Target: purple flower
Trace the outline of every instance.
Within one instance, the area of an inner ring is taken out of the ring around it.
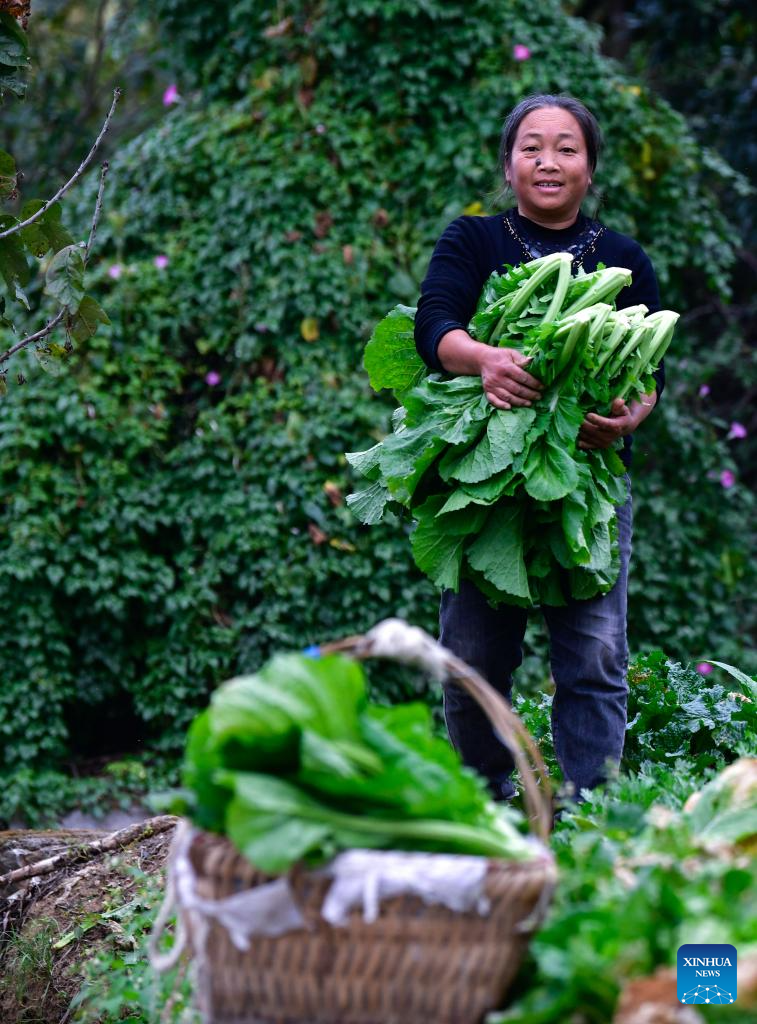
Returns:
[[[727,440],[736,439],[744,439],[747,435],[747,430],[743,424],[734,421],[731,424],[729,432],[727,436]]]
[[[703,398],[708,396],[710,393],[710,386],[706,384],[702,384],[699,389],[698,395]]]
[[[516,61],[521,62],[528,60],[531,56],[531,52],[529,48],[522,44],[515,44],[513,48],[513,56]]]
[[[211,387],[214,387],[220,384],[221,380],[220,374],[216,371],[209,371],[205,377],[205,383]]]
[[[704,675],[708,675],[713,671],[713,667],[709,664],[705,662],[700,662],[702,663],[697,664],[696,669],[700,674]]]
[[[735,474],[731,470],[727,469],[721,472],[719,477],[722,487],[728,489],[735,485]]]
[[[163,105],[167,107],[172,105],[180,101],[181,97],[178,91],[176,84],[171,84],[164,91],[162,99]]]
[[[123,272],[123,268],[121,264],[112,264],[108,269],[107,273],[110,278],[114,280],[119,279]]]
[[[159,254],[155,256],[153,261],[156,268],[161,270],[165,269],[168,265],[169,261],[168,257],[164,254]]]
[[[322,123],[318,123],[315,127],[315,132],[320,135],[325,133],[327,130],[326,125]]]

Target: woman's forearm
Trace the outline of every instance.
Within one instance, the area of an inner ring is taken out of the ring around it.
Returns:
[[[475,341],[467,332],[461,329],[454,329],[443,335],[437,349],[437,358],[447,373],[461,375],[480,375],[484,358],[491,348],[483,343]]]

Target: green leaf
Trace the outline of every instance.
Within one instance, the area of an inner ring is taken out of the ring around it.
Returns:
[[[564,497],[561,506],[561,521],[566,542],[578,564],[587,564],[590,560],[589,547],[584,529],[585,522],[588,518],[588,508],[581,489],[577,488],[574,492]]]
[[[713,665],[722,669],[734,678],[755,701],[757,701],[757,682],[741,670],[729,664],[713,660],[703,659],[704,662]]]
[[[25,33],[21,29],[16,20],[8,13],[4,11],[0,14],[0,99],[7,92],[11,92],[18,97],[22,97],[26,89],[26,82],[21,76],[29,66],[28,55],[28,44]]]
[[[398,305],[377,325],[365,349],[363,364],[369,376],[371,387],[377,391],[387,387],[402,392],[416,384],[429,372],[416,350],[414,339],[414,326],[415,308]]]
[[[0,15],[0,98],[7,92],[11,92],[20,98],[24,95],[26,88],[26,82],[20,76],[29,67],[28,54],[28,43],[26,35],[17,22],[8,12],[4,11]]]
[[[220,747],[213,737],[211,730],[211,709],[205,709],[196,716],[189,729],[182,771],[183,784],[194,794],[193,820],[201,827],[213,831],[222,831],[226,807],[231,797],[229,790],[216,781],[215,774],[223,765]]]
[[[473,512],[449,513],[442,520],[435,517],[445,502],[442,496],[432,496],[416,509],[418,523],[411,537],[412,550],[417,565],[439,588],[458,589],[463,547],[466,534],[476,532],[485,520],[488,509],[477,507]]]
[[[17,171],[14,158],[7,152],[0,150],[0,199],[6,199],[15,191],[17,184]]]
[[[704,827],[699,835],[703,840],[714,839],[725,842],[736,843],[757,836],[757,806],[746,807],[735,807],[724,811],[716,816]]]
[[[211,729],[218,743],[233,739],[255,744],[269,737],[286,747],[292,732],[307,728],[327,737],[356,738],[358,710],[365,701],[365,680],[362,668],[358,663],[341,655],[334,654],[315,659],[298,654],[281,654],[274,657],[255,675],[239,677],[225,684],[214,693],[212,700]]]
[[[465,483],[478,483],[484,481],[510,466],[515,455],[522,451],[526,442],[526,436],[536,417],[536,413],[531,407],[509,411],[494,409],[489,418],[485,435],[475,447],[462,454],[449,453],[440,461],[440,475],[446,479],[455,479]]]
[[[548,436],[543,436],[530,448],[523,470],[526,481],[525,488],[528,494],[536,500],[545,501],[556,501],[575,491],[579,478],[578,468],[574,459]]]
[[[99,324],[111,324],[108,316],[96,300],[86,294],[81,301],[78,309],[73,318],[69,329],[72,336],[77,342],[83,342],[95,334]]]
[[[553,410],[553,418],[550,428],[550,433],[553,438],[558,438],[570,452],[574,450],[578,433],[585,417],[584,411],[579,403],[578,399],[573,396],[561,394],[556,400]]]
[[[47,343],[49,344],[37,346],[34,350],[34,355],[44,372],[53,377],[59,377],[64,373],[65,369],[64,363],[71,354],[64,347],[56,343]]]
[[[13,290],[16,299],[28,310],[30,310],[30,305],[29,300],[25,292],[21,287],[18,281],[14,281]]]
[[[384,442],[380,458],[380,464],[383,478],[391,494],[399,501],[406,502],[412,497],[421,478],[445,446],[445,442],[438,437],[440,425],[438,418],[431,417],[422,427],[404,428],[386,438]]]
[[[235,792],[226,812],[226,833],[239,850],[255,865],[262,870],[273,874],[285,871],[294,863],[310,855],[331,852],[328,842],[334,828],[328,819],[328,810],[304,794],[299,788],[273,776],[244,772],[218,772],[217,778],[225,783],[233,784]]]
[[[9,290],[14,293],[16,284],[23,286],[27,284],[31,276],[29,264],[25,250],[18,234],[14,233],[0,240],[0,272]],[[18,223],[16,218],[6,215],[0,215],[0,231],[4,231]]]
[[[360,452],[351,452],[345,453],[345,457],[348,463],[359,473],[363,476],[369,479],[376,479],[380,474],[380,458],[383,442],[380,442],[371,448]]]
[[[374,525],[382,519],[387,502],[391,497],[387,488],[381,481],[377,480],[370,487],[347,496],[346,503],[358,519],[365,525]]]
[[[466,557],[472,567],[482,573],[485,578],[504,594],[527,600],[531,599],[524,556],[523,529],[524,506],[519,503],[504,503],[492,509],[478,537],[466,550]]]
[[[25,33],[21,28],[15,18],[3,11],[0,15],[0,63],[16,67],[25,65],[28,61],[28,41]]]
[[[84,256],[83,249],[77,244],[66,246],[55,255],[49,265],[46,274],[45,292],[55,298],[62,306],[66,306],[71,313],[75,313],[84,296],[83,276],[84,272]]]
[[[62,225],[62,209],[59,203],[55,203],[47,209],[45,213],[30,225],[22,229],[20,233],[25,245],[34,256],[41,258],[51,249],[55,252],[74,243],[73,235]],[[39,199],[27,201],[22,208],[19,219],[23,222],[44,206],[44,201]]]

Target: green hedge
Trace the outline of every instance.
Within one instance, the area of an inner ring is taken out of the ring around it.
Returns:
[[[218,24],[193,4],[162,0],[166,29],[200,82],[212,83],[213,103],[202,92],[130,144],[114,162],[92,281],[113,323],[74,356],[68,373],[51,380],[30,366],[26,387],[12,387],[0,406],[0,613],[6,626],[0,635],[0,764],[53,762],[132,717],[146,745],[170,748],[213,686],[232,673],[257,667],[270,652],[361,630],[391,612],[434,629],[437,596],[411,565],[407,524],[393,520],[369,530],[356,524],[341,500],[353,485],[342,452],[363,448],[387,429],[390,405],[370,393],[359,362],[373,323],[397,301],[414,301],[434,240],[449,220],[496,190],[495,160],[501,119],[512,103],[532,91],[569,89],[595,108],[608,139],[600,176],[605,222],[639,237],[657,265],[666,305],[684,310],[697,300],[685,288],[725,287],[734,240],[710,189],[740,182],[726,165],[694,144],[681,118],[598,54],[596,33],[552,3],[353,2],[343,5],[281,4],[276,13],[292,19],[267,37],[259,4],[226,4]],[[642,430],[636,479],[637,539],[631,614],[631,644],[662,646],[674,657],[743,659],[736,636],[749,581],[746,568],[748,499],[739,486],[723,489],[718,474],[733,464],[694,400],[706,356],[684,320],[663,406]],[[400,697],[413,684],[397,676],[384,693]],[[517,63],[511,53],[516,42],[531,47],[531,59]],[[93,196],[81,198],[81,222]]]

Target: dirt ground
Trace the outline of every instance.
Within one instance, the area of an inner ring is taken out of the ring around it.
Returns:
[[[116,851],[98,854],[83,863],[65,866],[49,874],[21,882],[13,894],[0,900],[0,1021],[4,1024],[66,1024],[71,999],[81,986],[84,965],[104,943],[127,941],[115,917],[97,918],[100,914],[113,911],[133,899],[139,881],[127,872],[130,867],[149,875],[162,874],[174,829],[168,829],[142,837]]]

